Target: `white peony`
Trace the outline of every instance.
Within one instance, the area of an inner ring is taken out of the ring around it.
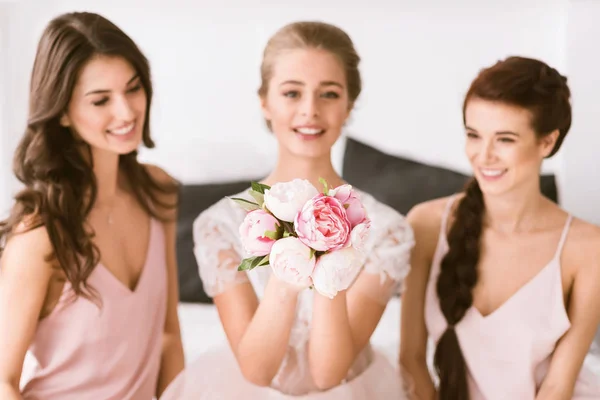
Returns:
[[[308,200],[319,194],[318,190],[307,180],[295,179],[288,182],[275,183],[271,188],[266,190],[264,196],[264,202],[268,210],[280,220],[289,222],[293,222],[296,216],[302,209]]]
[[[320,256],[315,267],[312,277],[314,288],[318,293],[331,299],[335,297],[339,291],[348,289],[360,272],[362,268],[362,258],[356,249],[352,247],[347,247]]]

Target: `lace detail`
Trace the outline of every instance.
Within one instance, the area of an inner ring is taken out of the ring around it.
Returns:
[[[245,213],[242,209],[238,209],[230,199],[224,198],[200,214],[194,222],[193,230],[194,244],[194,252],[199,269],[199,274],[203,284],[204,291],[208,296],[213,297],[240,283],[249,282],[246,272],[238,272],[237,268],[242,258],[243,251],[238,231],[239,226],[244,219]]]
[[[237,267],[244,254],[239,237],[239,227],[246,213],[230,199],[223,199],[199,215],[194,224],[195,252],[205,290],[211,298],[240,283],[251,282],[258,298],[262,298],[265,287],[271,275],[270,268],[259,268],[246,272],[238,272]],[[357,189],[363,203],[372,222],[370,235],[365,246],[365,260],[363,269],[350,289],[360,292],[384,304],[388,302],[390,297],[398,292],[401,285],[410,268],[410,251],[414,244],[413,232],[403,216],[390,207],[381,203],[370,195]],[[308,365],[308,343],[312,319],[313,291],[305,290],[299,296],[296,311],[296,317],[291,333],[288,351],[277,374],[271,386],[285,393],[305,393],[316,388],[312,382]],[[367,368],[373,356],[371,347],[367,345],[355,362],[347,378],[350,380],[359,375]],[[235,196],[251,199],[246,191]]]
[[[371,232],[366,246],[364,268],[355,285],[360,288],[366,295],[386,304],[393,295],[401,293],[402,284],[410,269],[410,259],[411,251],[415,243],[413,230],[403,216],[390,207],[378,201],[370,195],[361,192],[361,199],[366,208],[372,223]],[[379,284],[371,277],[365,277],[369,274],[379,276]]]

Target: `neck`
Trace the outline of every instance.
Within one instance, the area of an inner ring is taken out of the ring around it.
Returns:
[[[540,220],[538,216],[541,210],[547,201],[540,191],[539,180],[535,182],[500,196],[484,195],[486,211],[485,225],[493,230],[504,233],[514,233],[527,232],[535,229]]]
[[[280,150],[278,160],[274,169],[269,176],[265,178],[262,182],[270,186],[276,183],[290,181],[294,179],[306,179],[314,186],[319,189],[323,186],[319,181],[320,178],[325,179],[330,187],[335,187],[345,183],[335,170],[331,162],[331,155],[329,152],[324,156],[316,158],[309,158],[299,156]]]
[[[100,206],[107,206],[112,207],[114,204],[119,191],[119,155],[114,153],[100,150],[92,150],[93,164],[93,169],[97,183],[97,191],[96,204]]]

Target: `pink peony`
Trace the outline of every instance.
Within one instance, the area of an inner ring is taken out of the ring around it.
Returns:
[[[351,185],[346,184],[330,190],[329,194],[339,200],[344,206],[349,220],[351,224],[351,228],[353,228],[359,224],[363,223],[367,218],[366,211],[356,192],[353,189]]]
[[[247,254],[252,257],[259,256],[264,256],[270,253],[272,247],[275,242],[275,240],[265,236],[266,231],[277,231],[278,227],[278,223],[277,219],[267,212],[261,209],[257,209],[248,213],[239,228],[239,232],[241,236],[242,245]]]
[[[346,247],[346,248],[321,255],[315,267],[312,277],[314,288],[318,293],[331,299],[340,291],[348,289],[360,272],[362,268],[362,259],[356,249],[352,247]]]
[[[282,281],[301,287],[309,287],[312,283],[311,276],[317,260],[311,252],[312,250],[295,237],[288,237],[279,240],[272,246],[269,258],[269,263],[275,276]]]
[[[343,247],[349,242],[351,227],[345,209],[341,202],[336,198],[322,194],[319,194],[307,202],[295,219],[295,230],[298,237],[303,243],[317,251],[325,251],[338,249]]]

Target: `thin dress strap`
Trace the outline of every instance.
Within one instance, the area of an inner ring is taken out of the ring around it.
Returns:
[[[568,233],[573,217],[571,214],[569,214],[562,232],[561,236],[557,249],[555,257],[559,258],[562,252]]]
[[[440,236],[442,237],[446,237],[447,232],[447,228],[448,222],[452,208],[452,206],[454,203],[458,195],[457,194],[452,196],[451,196],[446,203],[444,211],[442,217],[440,231]]]

